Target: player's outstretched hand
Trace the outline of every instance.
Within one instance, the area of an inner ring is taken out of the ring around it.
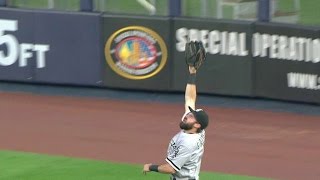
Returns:
[[[145,164],[143,168],[143,173],[145,176],[147,172],[150,172],[150,166],[152,165],[150,162],[149,164]]]
[[[206,51],[204,47],[202,42],[200,41],[188,41],[185,46],[185,59],[186,63],[190,66],[192,66],[196,69],[197,69],[202,65],[206,58]]]

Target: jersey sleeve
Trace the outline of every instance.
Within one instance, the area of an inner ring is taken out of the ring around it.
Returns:
[[[167,159],[166,157],[167,164],[168,163],[177,171],[179,171],[184,164],[191,159],[192,151],[190,149],[183,145],[182,145],[178,147],[174,150],[175,151],[169,152]]]

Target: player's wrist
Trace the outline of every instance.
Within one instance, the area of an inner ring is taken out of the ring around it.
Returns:
[[[151,164],[149,167],[150,172],[151,171],[158,172],[158,169],[159,165],[157,165]]]
[[[190,73],[188,79],[187,84],[191,84],[195,85],[196,83],[196,73]]]

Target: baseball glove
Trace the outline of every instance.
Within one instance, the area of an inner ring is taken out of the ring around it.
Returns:
[[[193,66],[196,69],[198,69],[203,63],[206,57],[206,52],[201,41],[189,41],[191,42],[187,42],[185,46],[185,58],[186,62],[189,66]]]

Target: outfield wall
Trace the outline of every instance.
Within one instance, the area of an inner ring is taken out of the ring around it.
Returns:
[[[94,13],[23,10],[4,8],[0,8],[0,80],[7,81],[34,83],[63,84],[130,89],[166,91],[184,91],[187,74],[187,69],[184,59],[184,45],[188,38],[192,40],[202,40],[208,52],[207,60],[198,73],[198,92],[210,94],[231,95],[250,97],[262,97],[285,100],[307,102],[320,103],[320,28],[270,23],[263,23],[193,18],[178,18],[117,15]]]
[[[63,84],[86,85],[97,85],[102,84],[101,75],[103,67],[101,59],[100,41],[101,31],[100,14],[90,13],[91,14],[77,13],[66,13],[12,9],[0,9],[0,16],[0,80],[8,80],[35,83],[52,83]]]

